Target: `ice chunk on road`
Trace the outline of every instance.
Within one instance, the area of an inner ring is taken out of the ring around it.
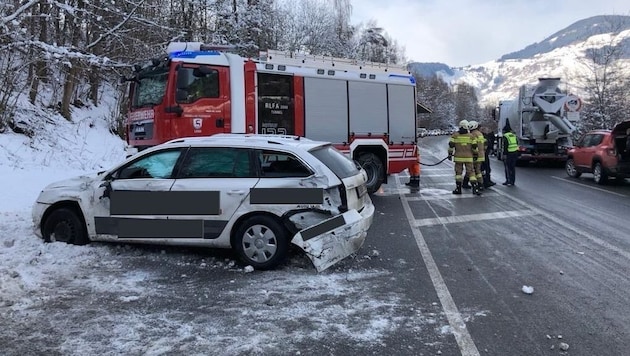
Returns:
[[[524,285],[522,288],[522,292],[529,295],[533,294],[534,290],[534,288],[533,287]]]

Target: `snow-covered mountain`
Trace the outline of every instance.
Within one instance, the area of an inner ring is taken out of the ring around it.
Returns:
[[[496,60],[477,65],[455,68],[439,63],[410,63],[410,70],[424,76],[435,73],[451,84],[465,82],[477,88],[480,103],[494,105],[500,100],[510,98],[516,95],[520,86],[524,84],[535,84],[539,77],[561,77],[567,91],[580,95],[583,77],[588,76],[587,61],[584,56],[585,50],[610,45],[621,46],[623,55],[621,60],[630,64],[630,16],[610,15],[612,16],[596,16],[579,21],[537,43],[532,44],[519,51],[507,54]]]

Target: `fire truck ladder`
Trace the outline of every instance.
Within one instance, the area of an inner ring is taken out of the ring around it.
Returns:
[[[325,56],[312,55],[300,53],[274,50],[260,51],[260,61],[264,63],[325,69],[346,70],[359,72],[360,71],[372,73],[390,73],[395,74],[410,75],[410,72],[405,68],[382,63],[363,61]]]

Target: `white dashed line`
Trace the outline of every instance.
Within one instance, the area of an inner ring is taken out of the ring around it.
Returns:
[[[473,198],[494,197],[501,196],[496,193],[488,192],[484,191],[481,196],[474,195],[467,191],[466,192],[462,191],[464,192],[460,195],[451,194],[451,193],[439,195],[423,195],[419,196],[407,197],[407,201],[417,201],[440,200],[463,199]],[[422,195],[422,190],[420,192]]]

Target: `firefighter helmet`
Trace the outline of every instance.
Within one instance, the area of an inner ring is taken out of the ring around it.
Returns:
[[[477,129],[478,127],[478,122],[476,121],[469,121],[469,126],[467,127],[471,130]]]
[[[469,122],[466,120],[461,120],[459,123],[459,127],[461,128],[468,129],[469,127]]]

